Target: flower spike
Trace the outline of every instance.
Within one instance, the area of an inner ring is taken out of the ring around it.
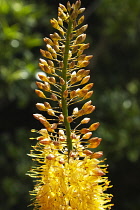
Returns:
[[[37,131],[33,128],[32,131],[38,133],[37,142],[31,151],[30,155],[37,164],[29,171],[29,175],[37,180],[33,191],[29,193],[34,196],[33,205],[35,210],[88,210],[92,209],[97,210],[111,209],[112,204],[110,204],[112,195],[105,192],[110,187],[108,179],[105,175],[107,172],[106,166],[99,163],[104,162],[98,159],[102,157],[103,151],[94,152],[94,148],[97,148],[102,139],[93,136],[93,132],[100,126],[99,122],[95,122],[88,126],[90,119],[89,115],[95,110],[91,100],[86,101],[91,97],[93,93],[92,88],[94,83],[88,83],[90,79],[90,70],[85,69],[89,63],[93,55],[86,55],[85,50],[89,47],[89,43],[85,43],[86,37],[86,31],[88,24],[81,26],[84,20],[84,15],[81,15],[85,8],[81,8],[81,1],[77,0],[73,5],[68,1],[66,6],[59,4],[58,11],[58,19],[54,18],[50,20],[52,27],[58,31],[43,39],[46,45],[46,50],[40,50],[41,55],[45,58],[39,58],[39,66],[47,75],[38,74],[40,81],[35,82],[38,88],[35,93],[45,101],[42,103],[37,103],[36,106],[39,111],[43,111],[43,114],[36,114],[32,115],[43,125],[43,128]],[[71,110],[70,106],[76,104],[81,101],[85,101],[81,108],[78,108],[77,105]],[[81,122],[76,125],[78,117]]]

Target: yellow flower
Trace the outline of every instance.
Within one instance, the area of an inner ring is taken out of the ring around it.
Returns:
[[[54,28],[58,30],[58,33],[50,34],[50,38],[44,37],[47,50],[40,50],[43,57],[48,60],[40,59],[39,67],[46,73],[46,76],[39,74],[40,82],[36,82],[37,86],[40,90],[35,90],[37,95],[47,101],[36,104],[37,109],[45,112],[46,117],[41,114],[36,114],[32,115],[45,127],[38,131],[31,130],[38,133],[37,142],[31,151],[30,155],[37,164],[30,170],[29,175],[35,179],[36,183],[34,189],[30,194],[34,196],[34,202],[33,200],[34,209],[45,210],[99,210],[110,209],[113,204],[109,204],[112,196],[105,191],[109,188],[109,181],[105,174],[107,173],[106,168],[98,158],[102,157],[103,151],[94,152],[92,148],[96,148],[100,143],[102,139],[97,137],[92,137],[93,133],[99,126],[99,122],[88,125],[90,118],[86,117],[82,118],[82,116],[90,114],[95,110],[95,106],[93,106],[91,100],[85,102],[81,108],[75,107],[71,112],[70,106],[79,102],[90,98],[93,93],[92,89],[93,83],[87,84],[90,78],[90,71],[83,68],[88,65],[92,55],[88,56],[82,52],[90,46],[84,42],[87,35],[83,33],[87,29],[87,25],[80,26],[84,20],[84,16],[81,15],[85,8],[80,8],[81,4],[80,0],[73,4],[67,3],[67,7],[59,3],[58,14],[58,19],[52,19],[51,23]],[[76,123],[77,118],[81,118],[80,123]]]

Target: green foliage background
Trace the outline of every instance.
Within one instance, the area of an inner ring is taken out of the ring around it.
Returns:
[[[90,65],[91,73],[91,79],[95,84],[94,89],[95,93],[92,99],[95,106],[96,110],[91,117],[93,122],[100,121],[101,125],[95,134],[103,138],[102,144],[98,149],[103,150],[109,164],[109,176],[114,186],[110,191],[115,195],[113,201],[115,205],[112,210],[140,210],[140,204],[139,176],[140,170],[139,164],[140,156],[140,87],[140,63],[139,59],[140,55],[140,1],[136,0],[115,0],[101,0],[82,0],[82,6],[87,8],[85,15],[85,22],[89,24],[87,32],[87,42],[90,42],[90,48],[86,53],[95,55]],[[26,171],[31,167],[32,163],[30,159],[27,155],[33,142],[27,139],[31,138],[30,128],[38,128],[39,124],[33,119],[32,114],[36,112],[35,103],[40,101],[34,93],[36,75],[39,70],[38,66],[39,48],[45,48],[42,38],[54,31],[51,27],[49,22],[50,18],[57,17],[58,0],[28,0],[1,0],[0,3],[0,146],[1,150],[0,154],[1,176],[1,198],[0,209],[9,210],[14,210],[16,209],[25,210],[30,203],[28,191],[32,189],[33,185],[32,181],[29,177],[25,176]],[[61,0],[62,5],[68,1]],[[32,210],[32,207],[27,208]]]

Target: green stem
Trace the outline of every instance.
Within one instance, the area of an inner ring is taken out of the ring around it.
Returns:
[[[66,36],[65,51],[64,50],[63,65],[64,65],[62,71],[62,78],[64,79],[65,83],[62,87],[62,112],[64,116],[64,122],[66,130],[67,139],[68,153],[68,158],[70,153],[70,152],[72,149],[72,141],[70,136],[71,130],[70,124],[67,120],[68,114],[68,106],[66,98],[63,97],[63,94],[64,92],[67,88],[67,71],[68,59],[68,55],[70,47],[69,44],[70,46],[70,36],[72,29],[72,22],[73,21],[69,20],[68,28]]]

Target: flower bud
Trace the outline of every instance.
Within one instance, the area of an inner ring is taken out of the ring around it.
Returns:
[[[75,76],[76,77],[72,77],[70,81],[70,84],[73,84],[77,82],[77,77]]]
[[[78,14],[80,14],[84,12],[85,10],[85,8],[81,8],[78,10]]]
[[[52,40],[46,37],[42,40],[45,40],[43,41],[52,46],[53,46],[53,44]]]
[[[68,97],[68,90],[65,90],[63,93],[63,97],[66,98]]]
[[[52,109],[51,105],[47,102],[44,102],[45,107],[48,109]]]
[[[64,136],[64,131],[60,129],[58,133],[59,133],[60,136]]]
[[[78,65],[80,68],[85,67],[89,64],[89,61],[83,60],[82,62],[78,62]]]
[[[90,120],[90,118],[84,118],[81,122],[81,124],[85,124],[89,122]]]
[[[86,34],[82,34],[78,36],[75,41],[75,44],[79,44],[83,42],[84,42],[84,41],[86,38]]]
[[[81,134],[85,134],[89,132],[89,129],[85,128],[82,128],[80,131]]]
[[[46,98],[46,97],[42,91],[35,89],[35,92],[38,96],[42,98]]]
[[[92,155],[93,153],[93,152],[89,150],[85,150],[82,152],[88,156]]]
[[[82,24],[82,23],[84,20],[84,14],[83,17],[82,15],[78,21],[78,25]]]
[[[59,161],[60,164],[64,164],[65,162],[65,161],[62,157]]]
[[[53,93],[51,94],[51,98],[53,101],[57,101],[58,100],[57,96]]]
[[[50,160],[54,160],[55,158],[56,157],[52,154],[48,154],[50,155],[46,156],[46,159]]]
[[[59,29],[59,25],[57,20],[54,18],[50,20],[50,24],[51,23],[53,28],[58,29]]]
[[[97,158],[97,159],[102,157],[103,156],[103,152],[102,151],[98,151],[98,152],[93,153],[91,157],[92,158]]]
[[[45,108],[44,104],[40,103],[37,103],[36,106],[38,110],[42,111],[46,111],[46,106]]]
[[[49,83],[47,82],[45,82],[43,87],[43,91],[44,90],[48,92],[50,92],[51,88]]]
[[[75,98],[77,95],[76,91],[74,90],[70,92],[70,99]]]
[[[94,148],[98,147],[98,146],[100,143],[102,139],[97,137],[94,137],[89,140],[88,141],[90,144],[86,147],[90,148]]]
[[[36,82],[37,87],[41,89],[43,89],[43,86],[44,84],[40,82]]]
[[[89,91],[84,97],[84,99],[87,99],[91,97],[93,93],[93,91]]]
[[[71,114],[76,115],[77,115],[79,110],[78,111],[78,107],[77,107],[73,109],[73,113]]]
[[[90,114],[91,113],[95,110],[95,106],[91,105],[88,107],[87,108],[85,111],[85,114]]]
[[[63,4],[59,3],[59,7],[65,12],[67,12],[67,10],[65,6]]]
[[[70,70],[72,67],[73,69],[75,65],[75,61],[71,61],[73,62],[70,62],[69,66]],[[73,51],[72,52],[73,54]]]
[[[40,143],[46,145],[48,145],[52,142],[51,139],[46,139],[48,138],[40,140]]]
[[[89,139],[91,137],[92,133],[93,132],[89,132],[85,134],[82,136],[82,139]]]
[[[94,171],[93,171],[96,176],[102,176],[106,174],[99,168],[95,168]]]
[[[48,78],[44,75],[40,74],[38,74],[38,76],[42,81],[47,82],[48,82]]]
[[[59,122],[64,122],[64,118],[63,114],[60,114],[59,117]]]
[[[55,114],[53,110],[51,109],[47,109],[48,114],[52,116],[55,116]]]
[[[69,1],[67,3],[67,8],[70,13],[71,10],[71,5]]]
[[[83,78],[80,84],[82,85],[83,84],[87,83],[89,81],[90,77],[91,76],[87,76]]]
[[[81,34],[87,29],[88,25],[86,25],[88,24],[84,25],[76,31],[76,36],[79,36]]]
[[[60,84],[63,85],[65,84],[65,80],[62,78],[60,78]]]
[[[68,115],[67,120],[70,124],[73,120],[74,119],[70,116],[69,117]]]
[[[93,123],[89,128],[90,131],[94,131],[99,127],[100,123],[98,121],[97,123]]]

